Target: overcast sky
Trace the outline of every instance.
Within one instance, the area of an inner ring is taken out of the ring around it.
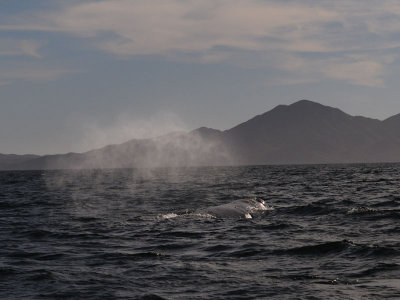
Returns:
[[[46,154],[84,151],[111,143],[123,142],[129,139],[157,135],[169,131],[194,129],[203,126],[224,130],[271,109],[279,104],[289,104],[301,99],[307,99],[338,108],[351,114],[383,119],[400,112],[400,1],[396,0],[314,0],[95,0],[89,1],[64,0],[1,0],[0,5],[0,153],[25,153]]]

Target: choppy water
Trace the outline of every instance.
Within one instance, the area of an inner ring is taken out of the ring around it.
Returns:
[[[42,298],[201,299],[247,299],[251,298],[300,299],[375,299],[400,297],[400,164],[383,164],[377,165],[276,166],[173,169],[145,170],[35,171],[0,172],[0,298],[38,299]],[[252,219],[218,218],[196,214],[196,210],[227,203],[249,197],[262,197],[271,209],[254,213]]]

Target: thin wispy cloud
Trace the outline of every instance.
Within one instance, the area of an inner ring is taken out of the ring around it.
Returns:
[[[223,63],[239,65],[246,67],[266,67],[286,72],[289,84],[297,76],[308,78],[312,81],[320,78],[346,81],[351,84],[377,87],[383,86],[388,59],[382,59],[400,46],[400,42],[394,38],[400,28],[400,2],[388,0],[378,1],[305,1],[213,0],[194,1],[162,0],[105,0],[101,1],[72,2],[61,6],[58,10],[37,12],[16,16],[0,23],[0,30],[37,31],[45,31],[66,34],[80,38],[91,39],[93,48],[122,57],[128,57],[138,55],[156,55],[165,59],[201,62],[206,63]],[[349,54],[368,54],[367,59]],[[37,53],[31,46],[32,54]],[[319,54],[325,54],[322,59]]]
[[[29,56],[37,58],[41,58],[40,49],[43,45],[43,43],[34,40],[20,39],[0,38],[0,56]]]
[[[10,84],[16,81],[41,82],[53,81],[58,79],[62,76],[72,74],[83,73],[79,70],[74,70],[61,67],[47,66],[43,66],[36,64],[27,65],[19,64],[10,64],[12,65],[4,66],[0,73],[0,85],[5,85]]]

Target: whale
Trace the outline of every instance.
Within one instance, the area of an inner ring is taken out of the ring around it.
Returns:
[[[212,206],[195,210],[194,214],[199,215],[205,215],[217,218],[230,218],[245,219],[249,219],[253,218],[253,214],[258,211],[263,211],[271,209],[265,202],[262,198],[249,198],[247,199],[242,199],[233,201],[229,203],[216,206]]]

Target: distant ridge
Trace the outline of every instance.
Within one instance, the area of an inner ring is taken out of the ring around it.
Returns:
[[[26,155],[6,154],[0,154],[0,170],[3,169],[11,169],[17,165],[21,164],[28,161],[33,160],[40,157],[39,155],[26,154]]]
[[[118,145],[110,145],[103,148],[82,153],[15,158],[0,156],[0,169],[53,169],[76,168],[108,168],[221,165],[274,164],[354,163],[371,162],[400,162],[400,113],[383,121],[359,116],[352,116],[338,109],[307,100],[301,100],[289,105],[279,105],[273,109],[225,131],[202,127],[187,133],[176,133],[152,139],[134,140]]]
[[[400,143],[396,136],[399,130],[394,125],[377,120],[359,116],[353,117],[336,108],[329,107],[307,100],[302,100],[290,105],[279,105],[272,110],[247,121],[225,132],[233,142],[240,162],[246,164],[256,164],[329,163],[400,161]]]

